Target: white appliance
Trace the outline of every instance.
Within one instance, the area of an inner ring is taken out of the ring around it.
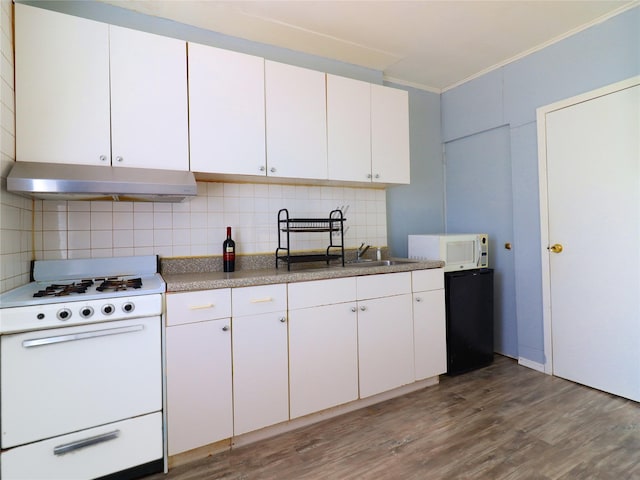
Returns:
[[[162,312],[165,283],[157,272],[157,256],[35,261],[33,268],[33,282],[0,295],[0,430],[1,434],[0,477],[8,479],[90,479],[118,473],[118,478],[132,478],[164,470],[162,379]]]
[[[421,234],[421,235],[408,235],[408,255],[410,259],[425,260],[441,260],[445,262],[444,271],[453,271],[483,268],[488,268],[488,251],[489,243],[487,234]]]

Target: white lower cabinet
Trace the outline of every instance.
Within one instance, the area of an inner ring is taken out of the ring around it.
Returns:
[[[230,293],[229,289],[171,294],[167,295],[166,361],[168,443],[168,454],[172,455],[232,437],[233,431],[231,351]],[[226,314],[226,318],[210,319],[215,316]]]
[[[422,270],[412,272],[413,292],[414,351],[415,355],[415,380],[420,380],[445,373],[447,369],[446,348],[446,335],[444,277],[443,268],[438,269]]]
[[[389,274],[357,277],[358,297],[358,341],[360,398],[364,398],[414,382],[413,321],[412,317],[411,272],[402,272]]]
[[[443,270],[435,269],[293,283],[167,294],[166,370],[167,381],[168,448],[171,455],[348,403],[438,375],[446,371],[446,353]]]
[[[288,360],[286,310],[287,301],[285,284],[233,288],[232,295],[233,399],[234,435],[238,435],[289,420]]]
[[[290,418],[296,418],[358,399],[358,351],[355,277],[289,284],[289,367],[290,389]]]

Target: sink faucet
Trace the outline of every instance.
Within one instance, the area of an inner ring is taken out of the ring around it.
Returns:
[[[357,250],[356,255],[357,255],[356,262],[361,261],[362,256],[365,254],[370,247],[370,245],[366,245],[366,247],[364,241]]]

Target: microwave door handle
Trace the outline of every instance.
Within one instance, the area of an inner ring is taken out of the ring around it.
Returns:
[[[477,243],[477,254],[476,267],[480,268],[479,267],[481,266],[482,254],[482,249],[481,242],[478,238]]]

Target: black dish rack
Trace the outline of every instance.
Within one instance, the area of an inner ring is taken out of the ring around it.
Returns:
[[[287,270],[290,270],[291,264],[322,261],[329,265],[332,260],[340,260],[344,267],[344,222],[346,221],[341,210],[332,210],[327,218],[290,218],[288,209],[280,209],[278,213],[278,247],[276,251],[276,269],[281,261],[287,263]],[[290,237],[291,233],[327,233],[329,244],[325,252],[296,254],[291,253],[290,244]]]

